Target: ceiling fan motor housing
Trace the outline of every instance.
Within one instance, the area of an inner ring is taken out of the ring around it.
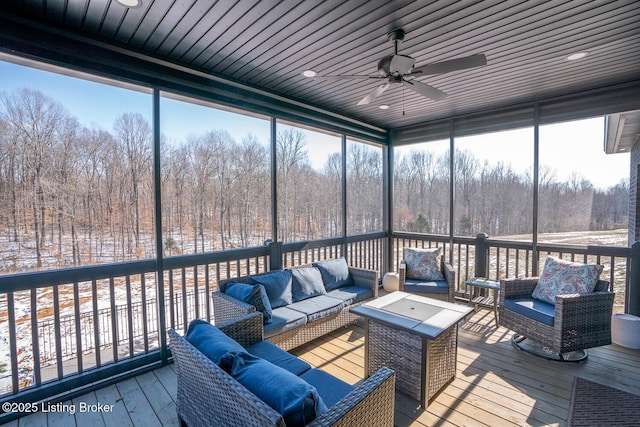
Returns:
[[[408,56],[395,54],[383,57],[378,64],[378,73],[380,77],[387,77],[391,76],[398,77],[410,73],[416,60]]]

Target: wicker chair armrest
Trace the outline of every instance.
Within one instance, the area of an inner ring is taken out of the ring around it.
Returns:
[[[375,299],[378,295],[379,283],[379,276],[377,271],[373,270],[355,267],[349,267],[349,273],[353,279],[354,284],[360,286],[366,287],[372,289],[374,297]]]
[[[220,330],[246,348],[254,344],[263,340],[263,317],[261,312],[253,312],[220,324],[215,324]]]
[[[188,425],[242,425],[285,426],[282,416],[253,394],[200,352],[184,338],[171,329],[168,331],[173,358],[176,366],[177,382],[176,408],[181,419]]]
[[[456,280],[456,275],[455,270],[449,262],[443,261],[442,266],[443,275],[449,286],[449,301],[452,302],[455,300]]]
[[[401,260],[401,261],[398,267],[399,281],[399,291],[404,291],[405,289],[406,273],[406,264],[404,260]]]
[[[394,416],[395,386],[395,372],[388,368],[382,367],[371,376],[360,383],[349,394],[339,401],[325,413],[309,424],[310,427],[333,426],[343,426],[347,427],[358,426],[366,427],[373,426],[393,426]]]
[[[563,325],[573,325],[572,319],[576,319],[580,324],[584,324],[585,318],[589,318],[589,323],[598,324],[598,322],[592,322],[595,318],[599,318],[606,324],[610,324],[615,294],[614,292],[604,291],[606,292],[599,292],[568,294],[557,295],[555,301],[555,318],[560,319],[559,323]]]
[[[528,277],[524,278],[518,278],[500,279],[500,299],[503,304],[505,299],[512,298],[530,298],[535,287],[536,287],[539,277]]]
[[[214,319],[216,324],[220,324],[252,312],[256,311],[255,306],[251,305],[219,291],[212,292],[212,297],[214,309]]]

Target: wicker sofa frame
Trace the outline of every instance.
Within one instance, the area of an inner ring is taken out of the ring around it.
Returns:
[[[311,341],[358,320],[360,316],[351,313],[350,308],[368,301],[371,299],[347,306],[337,313],[331,314],[298,327],[280,333],[267,338],[267,340],[287,351]],[[232,282],[249,283],[250,278],[260,275],[254,275],[221,280],[218,284],[219,290],[212,293],[215,324],[222,323],[255,311],[256,307],[229,296],[224,293],[227,283]],[[372,300],[378,296],[379,276],[377,271],[353,267],[349,267],[349,272],[355,285],[371,288],[373,294]],[[310,263],[292,268],[303,268],[312,266]],[[259,274],[261,275],[272,273],[271,272]]]
[[[560,355],[599,346],[611,344],[611,321],[614,293],[609,291],[609,282],[599,280],[596,285],[595,292],[583,294],[569,294],[556,296],[555,307],[554,326],[550,326],[504,308],[505,299],[522,298],[530,298],[534,289],[538,282],[538,277],[502,279],[500,285],[499,323],[517,333],[537,343],[550,348],[556,353]]]
[[[215,364],[175,331],[171,329],[169,333],[171,349],[177,372],[177,391],[176,408],[182,424],[192,427],[205,426],[237,426],[241,425],[264,426],[285,426],[283,417]],[[388,427],[393,425],[394,413],[395,371],[383,367],[368,378],[362,381],[348,394],[326,412],[312,422],[308,426],[337,426]],[[255,312],[216,326],[229,336],[245,347],[262,340],[262,314]]]
[[[448,284],[448,293],[425,293],[421,295],[431,298],[448,302],[455,302],[455,292],[456,274],[452,265],[448,262],[444,261],[444,256],[441,262],[441,269],[445,279]],[[399,291],[405,292],[406,272],[406,264],[403,259],[400,263],[398,271],[399,275]]]

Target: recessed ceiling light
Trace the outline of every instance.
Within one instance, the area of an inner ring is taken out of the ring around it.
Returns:
[[[581,52],[578,52],[567,56],[566,59],[570,61],[578,60],[586,57],[587,55],[588,57],[589,52],[585,51]]]
[[[310,69],[308,70],[304,70],[302,73],[303,76],[309,78],[315,77],[317,75],[316,71]]]
[[[135,8],[140,6],[141,4],[141,0],[116,0],[117,3],[119,3],[124,6],[130,8]]]
[[[378,108],[384,110],[386,110],[390,108],[389,105],[384,104],[380,104]]]

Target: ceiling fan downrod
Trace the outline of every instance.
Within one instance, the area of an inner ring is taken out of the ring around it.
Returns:
[[[395,53],[397,56],[398,52],[398,46],[399,42],[403,41],[405,36],[405,31],[400,28],[398,28],[394,30],[387,34],[387,36],[390,41],[394,42],[395,49]]]

